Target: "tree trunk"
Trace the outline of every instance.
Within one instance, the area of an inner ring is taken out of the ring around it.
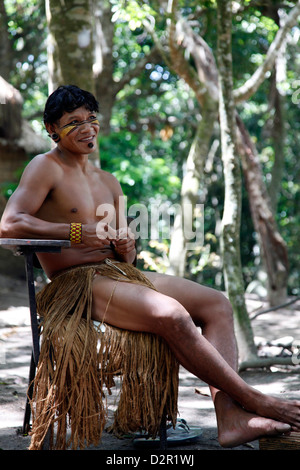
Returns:
[[[267,273],[268,285],[268,299],[271,306],[280,304],[286,299],[287,291],[288,267],[288,258],[286,245],[278,230],[264,182],[262,176],[259,159],[253,143],[241,119],[237,116],[237,123],[239,131],[239,145],[244,171],[245,182],[249,196],[249,202],[254,226],[259,238],[262,260]]]
[[[195,93],[202,110],[201,120],[198,125],[195,137],[190,149],[186,164],[185,173],[182,181],[181,194],[181,213],[176,216],[171,242],[169,257],[170,266],[169,273],[181,276],[186,275],[187,240],[184,231],[184,206],[187,205],[194,208],[199,200],[199,192],[203,183],[203,171],[209,150],[214,126],[218,113],[218,96],[217,69],[212,52],[203,39],[195,35],[186,21],[176,21],[176,14],[177,2],[173,1],[170,7],[170,15],[172,20],[169,26],[169,45],[171,62],[169,66],[180,76],[185,80]],[[193,73],[177,44],[180,36],[182,45],[194,58],[198,74]]]
[[[217,111],[215,104],[212,106],[207,105],[203,108],[202,117],[197,129],[195,137],[190,149],[186,164],[185,174],[182,181],[181,194],[181,213],[176,216],[170,247],[169,258],[170,265],[167,273],[179,276],[186,276],[186,268],[187,246],[188,241],[185,236],[186,234],[184,229],[187,225],[184,221],[184,206],[192,207],[193,216],[195,212],[195,206],[199,201],[201,187],[203,184],[203,172],[209,149],[213,129]]]
[[[114,25],[111,20],[112,16],[110,1],[106,0],[96,1],[95,11],[96,57],[94,69],[95,79],[95,90],[97,98],[101,104],[100,108],[101,120],[101,132],[104,134],[109,134],[110,130],[110,123],[112,110],[116,97],[117,92],[113,78],[114,67],[113,58]]]
[[[93,18],[90,0],[46,0],[46,11],[49,30],[48,47],[49,94],[60,85],[76,85],[85,90],[95,93],[93,72],[94,56],[94,41]],[[90,160],[97,166],[99,166],[99,151],[97,148],[90,156]]]
[[[8,30],[8,19],[5,7],[4,0],[0,4],[0,41],[1,45],[0,52],[1,76],[6,80],[9,80],[9,76],[12,68],[11,64],[12,62],[12,45],[9,39]]]
[[[70,84],[74,84],[94,93],[93,79],[94,47],[92,18],[89,0],[46,0],[47,14],[47,18],[49,29],[49,42],[48,46],[49,60],[49,90],[50,92],[59,85]]]
[[[219,110],[222,158],[224,167],[225,196],[222,223],[221,245],[223,255],[225,286],[233,308],[236,334],[239,350],[239,357],[242,362],[257,355],[253,339],[253,334],[244,297],[244,288],[240,254],[240,235],[241,195],[241,177],[240,164],[236,149],[236,136],[235,109],[233,97],[232,62],[231,39],[231,24],[232,18],[231,3],[226,0],[217,0],[218,45],[217,49],[219,72]]]
[[[277,72],[275,72],[272,83],[272,102],[274,113],[272,116],[272,122],[270,123],[271,129],[271,136],[274,148],[274,161],[272,169],[272,173],[271,182],[269,186],[269,194],[273,213],[276,214],[278,201],[282,187],[282,181],[284,166],[284,150],[285,138],[283,112],[283,98],[279,92],[277,85],[277,79],[276,81]]]

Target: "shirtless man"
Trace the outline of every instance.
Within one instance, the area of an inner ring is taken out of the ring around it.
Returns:
[[[110,174],[91,165],[87,159],[97,142],[99,127],[97,117],[98,105],[93,96],[73,86],[64,86],[55,91],[48,99],[45,109],[44,118],[45,125],[56,146],[53,150],[35,157],[26,168],[17,189],[9,200],[1,222],[1,237],[49,239],[70,239],[70,223],[82,223],[81,243],[74,244],[60,254],[39,254],[39,260],[49,278],[67,267],[113,258],[132,264],[135,257],[135,243],[127,227],[122,205],[122,192],[118,181]],[[147,272],[146,274],[158,291],[140,285],[118,282],[104,321],[118,327],[161,335],[167,342],[181,365],[209,385],[216,412],[219,442],[223,447],[233,447],[258,438],[263,435],[273,435],[300,430],[300,402],[283,400],[265,395],[246,384],[237,373],[237,351],[233,328],[232,310],[228,301],[221,293],[188,280],[160,274]],[[96,276],[93,286],[93,319],[101,321],[114,282],[106,277]],[[97,207],[108,203],[116,210],[109,225],[101,222],[101,217],[96,215]],[[201,327],[202,335],[197,327]]]

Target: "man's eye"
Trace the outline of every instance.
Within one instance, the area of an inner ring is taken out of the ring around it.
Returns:
[[[78,123],[78,120],[74,120],[67,125],[73,125]]]

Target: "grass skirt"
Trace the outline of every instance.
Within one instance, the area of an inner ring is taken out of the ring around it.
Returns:
[[[120,281],[142,284],[154,289],[149,280],[136,268],[126,263],[108,262],[97,265],[76,267],[60,274],[37,295],[37,309],[42,319],[42,341],[40,357],[34,384],[34,390],[31,402],[33,420],[30,450],[38,450],[42,448],[44,438],[50,428],[50,449],[79,448],[98,444],[107,420],[107,408],[105,398],[114,384],[114,376],[119,374],[121,383],[119,400],[112,427],[112,431],[118,434],[130,433],[142,430],[149,432],[153,437],[157,435],[163,412],[175,427],[177,415],[178,379],[178,364],[164,340],[156,335],[124,330],[105,324],[96,329],[91,318],[92,294],[93,277],[98,274]]]

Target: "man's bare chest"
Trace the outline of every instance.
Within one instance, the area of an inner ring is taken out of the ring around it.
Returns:
[[[100,211],[98,207],[105,207],[105,205],[114,206],[114,196],[110,187],[98,178],[91,176],[86,177],[74,175],[72,178],[65,178],[50,191],[41,209],[42,215],[48,215],[52,218],[54,217],[65,222],[78,221],[84,223],[90,223],[99,220]]]

